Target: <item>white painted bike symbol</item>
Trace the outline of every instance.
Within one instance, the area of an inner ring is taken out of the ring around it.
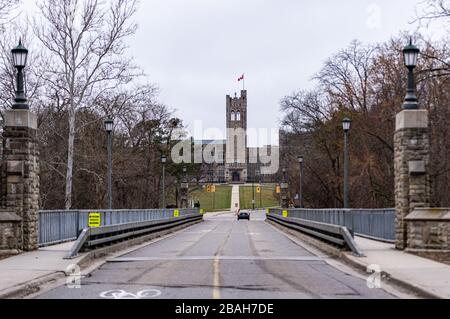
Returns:
[[[159,297],[162,294],[160,290],[154,289],[148,289],[150,290],[145,290],[141,291],[136,294],[131,293],[123,290],[113,290],[102,292],[100,295],[101,298],[110,299],[147,299]]]

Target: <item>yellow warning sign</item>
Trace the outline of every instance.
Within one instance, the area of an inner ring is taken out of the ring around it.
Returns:
[[[176,218],[180,217],[180,213],[179,210],[174,210],[174,217]]]
[[[288,218],[288,210],[287,212],[286,210],[282,212],[283,219],[284,218]]]
[[[92,212],[93,213],[89,213],[88,220],[88,227],[91,228],[96,228],[101,227],[101,215],[100,213],[96,213]]]
[[[215,185],[211,185],[211,191],[212,193],[216,193],[216,186]]]
[[[204,215],[203,214],[205,213],[204,210],[205,209],[200,209],[200,214]]]

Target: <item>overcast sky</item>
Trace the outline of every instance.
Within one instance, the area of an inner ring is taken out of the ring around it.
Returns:
[[[202,120],[204,126],[225,129],[225,95],[241,91],[242,85],[236,81],[241,74],[245,72],[249,103],[249,128],[277,128],[280,121],[279,102],[282,97],[296,90],[312,87],[311,77],[319,70],[326,59],[355,39],[368,43],[383,42],[402,31],[414,30],[415,26],[409,24],[415,14],[415,4],[422,0],[383,0],[379,1],[353,0],[191,0],[142,0],[138,16],[139,30],[131,42],[131,50],[138,64],[143,67],[151,82],[157,83],[161,90],[160,101],[177,110],[177,115],[192,128],[195,120]]]

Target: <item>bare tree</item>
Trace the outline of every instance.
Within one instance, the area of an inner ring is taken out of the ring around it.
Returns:
[[[130,82],[137,74],[137,70],[132,64],[132,59],[126,57],[126,39],[135,33],[137,26],[133,20],[138,4],[138,0],[40,0],[38,4],[41,13],[41,17],[33,21],[35,34],[47,50],[51,59],[48,64],[46,79],[50,86],[61,95],[63,103],[68,112],[68,139],[67,162],[65,193],[65,207],[69,210],[72,206],[72,189],[74,166],[75,139],[78,132],[77,121],[77,112],[83,109],[91,108],[101,96]]]
[[[3,28],[5,23],[9,21],[10,21],[10,13],[15,9],[16,9],[21,2],[21,0],[0,0],[0,27]]]
[[[450,0],[425,0],[423,3],[424,7],[416,14],[417,16],[416,21],[428,23],[435,20],[440,19],[445,19],[450,17]]]

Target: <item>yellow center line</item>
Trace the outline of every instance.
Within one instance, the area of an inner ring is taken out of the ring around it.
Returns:
[[[233,225],[232,225],[220,246],[215,256],[213,263],[213,299],[216,300],[221,299],[220,286],[220,257],[225,246],[231,235],[231,233],[233,229]]]
[[[216,300],[221,299],[220,288],[220,262],[219,258],[216,257],[213,262],[213,299]]]

